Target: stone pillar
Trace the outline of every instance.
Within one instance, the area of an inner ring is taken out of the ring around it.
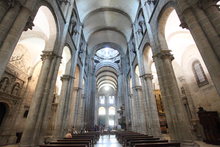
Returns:
[[[136,127],[138,132],[144,134],[148,133],[147,132],[146,129],[145,110],[143,106],[144,104],[143,98],[142,87],[140,86],[135,86],[134,88],[133,86],[135,103],[136,114],[133,115],[137,115],[136,125],[137,125]]]
[[[184,110],[179,91],[176,78],[173,69],[171,61],[174,59],[172,53],[171,55],[170,50],[161,50],[161,51],[153,56],[157,70],[158,78],[161,90],[163,103],[164,103],[167,121],[168,122],[169,132],[172,139],[184,141],[182,140],[192,140],[192,136],[189,121]]]
[[[202,57],[205,63],[210,75],[219,95],[220,95],[220,82],[217,81],[220,81],[220,40],[219,35],[216,31],[216,30],[210,22],[207,16],[203,10],[199,6],[200,1],[196,2],[194,3],[196,4],[188,5],[186,4],[185,0],[178,0],[177,3],[178,10],[179,10],[183,18],[181,26],[183,26],[189,29],[193,37]],[[218,20],[219,16],[216,18],[216,22]],[[212,10],[210,7],[208,11]]]
[[[153,94],[153,90],[152,83],[153,75],[151,74],[145,74],[141,77],[144,79],[144,85],[146,84],[145,90],[146,90],[147,97],[146,98],[148,99],[149,103],[148,107],[149,107],[148,111],[150,111],[150,118],[148,119],[150,123],[150,131],[151,131],[150,133],[155,137],[159,137],[161,136],[161,132],[160,128],[158,112],[155,98]]]
[[[22,5],[18,2],[15,2],[15,4],[12,8],[12,5],[11,7],[7,13],[3,18],[0,23],[0,35],[1,33],[0,40],[0,64],[0,78],[4,72],[7,65],[13,52],[16,45],[29,19],[31,14],[32,14],[31,10],[30,10],[26,7],[20,6]],[[26,3],[32,3],[32,7],[34,7],[37,0],[33,2],[33,0],[30,0],[30,1]]]
[[[66,104],[69,102],[65,102],[68,100],[67,96],[67,91],[69,87],[69,82],[70,78],[74,78],[69,75],[64,75],[61,77],[62,83],[62,87],[60,96],[60,100],[59,100],[57,112],[56,117],[56,124],[54,134],[55,137],[59,137],[63,136],[63,135],[62,131],[63,132],[65,116],[65,110]]]
[[[80,129],[80,124],[76,123],[79,121],[77,121],[80,117],[80,110],[81,100],[82,96],[81,98],[82,92],[82,88],[79,87],[77,91],[76,92],[76,98],[75,102],[76,100],[75,104],[74,117],[74,124],[77,129]]]
[[[218,34],[219,36],[220,34],[220,24],[219,26],[220,18],[220,11],[217,5],[216,5],[219,0],[200,0],[199,2],[200,6],[205,12],[207,14],[208,18],[212,24]]]
[[[74,87],[72,93],[70,97],[69,105],[68,109],[69,108],[68,112],[67,113],[67,120],[66,118],[67,125],[65,129],[67,130],[72,128],[73,125],[75,127],[74,121],[75,113],[76,99],[78,88],[79,87]]]
[[[52,52],[50,51],[43,51],[43,53],[42,58],[43,62],[41,70],[36,88],[36,90],[33,98],[32,101],[28,117],[26,121],[26,126],[24,131],[23,134],[20,145],[22,147],[27,147],[34,146],[37,140],[36,139],[36,133],[37,135],[41,131],[41,126],[43,122],[43,114],[45,110],[46,103],[44,102],[47,102],[47,98],[45,96],[44,98],[45,88],[45,83],[50,82],[48,78],[51,69],[53,58],[57,56]]]
[[[51,134],[49,134],[48,127],[49,122],[50,120],[52,109],[52,104],[54,96],[54,91],[56,83],[58,72],[62,57],[57,55],[53,53],[53,57],[48,75],[46,84],[45,85],[43,96],[41,104],[41,108],[39,112],[38,112],[40,117],[38,117],[38,121],[36,126],[38,126],[38,129],[37,127],[36,132],[34,138],[35,144],[40,144],[44,143],[45,137],[51,136]]]
[[[135,109],[135,105],[134,101],[133,94],[130,94],[130,102],[131,116],[131,127],[132,131],[135,131],[137,129],[134,127],[138,126],[136,124],[136,120],[135,115],[136,117],[135,113],[136,113]]]

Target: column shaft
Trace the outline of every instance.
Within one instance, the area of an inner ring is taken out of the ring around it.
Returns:
[[[169,50],[161,50],[161,52],[153,56],[157,70],[159,83],[160,83],[161,92],[163,97],[162,98],[165,107],[166,117],[167,119],[169,132],[172,139],[179,140],[191,140],[192,136],[189,121],[187,118],[186,113],[184,110],[183,105],[181,101],[180,95],[177,83],[173,69],[171,62],[173,58],[173,57]]]
[[[42,101],[45,88],[45,84],[47,81],[49,71],[50,73],[50,69],[52,58],[52,53],[46,52],[44,52],[43,58],[43,62],[41,70],[36,88],[36,90],[33,98],[32,101],[28,117],[26,122],[26,126],[24,131],[23,134],[20,145],[22,147],[29,147],[33,145],[34,143],[34,137],[33,137],[36,130],[37,121],[39,118],[39,112],[41,108]]]
[[[150,123],[151,130],[151,134],[156,137],[160,137],[161,136],[161,132],[160,128],[158,112],[155,98],[153,94],[153,90],[152,83],[153,75],[151,74],[145,74],[144,76],[143,74],[144,82],[145,83],[144,85],[146,84],[145,90],[146,90],[147,97],[146,98],[148,99],[149,103],[149,110],[147,111],[150,111],[150,120],[149,118],[151,125]]]
[[[56,124],[54,132],[54,136],[57,137],[61,137],[62,133],[61,133],[63,128],[64,116],[65,103],[67,100],[67,91],[69,84],[69,79],[72,78],[68,75],[63,75],[61,78],[62,82],[62,86],[61,90],[60,99],[58,105],[56,117]]]

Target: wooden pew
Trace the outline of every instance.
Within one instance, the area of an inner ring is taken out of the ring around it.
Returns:
[[[153,138],[153,136],[141,135],[130,135],[126,136],[120,137],[122,138],[118,141],[123,144],[127,142],[127,140],[133,139],[137,138],[136,139],[140,138],[138,139],[153,139],[154,140],[159,138]]]
[[[39,145],[39,147],[89,147],[85,144],[46,144],[44,145]]]
[[[92,144],[95,144],[96,143],[98,139],[97,140],[96,136],[91,135],[93,136],[89,135],[76,135],[74,136],[72,137],[74,138],[68,138],[60,139],[57,141],[64,140],[68,140],[81,139],[85,139],[92,140]]]
[[[73,140],[75,141],[56,141],[48,143],[50,144],[57,144],[61,145],[66,144],[85,144],[89,147],[92,147],[93,145],[92,146],[91,141],[86,140],[88,141],[83,140],[85,141],[77,140]]]
[[[155,142],[160,140],[160,138],[147,138],[143,137],[139,137],[137,138],[126,138],[123,142],[124,147],[125,146],[129,144],[129,142],[134,141],[138,141],[140,140],[145,141],[143,140],[148,141],[154,141]]]
[[[116,132],[116,135],[119,142],[125,147],[180,147],[180,143],[168,142],[168,140],[160,140],[160,138],[155,138],[152,136],[150,136],[138,133],[132,132],[128,132],[124,131],[126,132]]]
[[[134,147],[180,147],[180,143],[137,143],[139,144],[134,144]]]
[[[129,140],[131,141],[127,142],[126,147],[134,147],[135,144],[146,143],[155,143],[168,142],[168,140]]]

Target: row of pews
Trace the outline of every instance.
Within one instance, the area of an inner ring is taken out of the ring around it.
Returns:
[[[95,143],[99,140],[100,134],[99,132],[87,132],[89,133],[81,134],[74,134],[72,138],[68,138],[58,139],[56,141],[52,141],[47,144],[41,145],[38,146],[41,147],[93,147]]]
[[[161,140],[160,138],[156,138],[152,136],[144,135],[139,133],[133,132],[125,131],[123,132],[116,132],[116,137],[119,142],[119,143],[123,145],[123,147],[180,147],[180,143],[172,142],[167,141],[169,140]]]

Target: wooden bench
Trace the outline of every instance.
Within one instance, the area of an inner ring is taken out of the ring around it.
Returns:
[[[68,138],[60,139],[57,141],[64,140],[70,140],[83,139],[87,139],[92,141],[92,145],[93,144],[97,142],[97,138],[94,136],[87,136],[89,135],[84,136],[80,135],[82,136],[76,135],[78,136],[73,136],[73,138]]]
[[[137,136],[125,136],[120,139],[119,142],[123,144],[127,142],[127,140],[136,139],[150,139],[148,140],[152,139],[150,140],[156,140],[159,138],[154,138],[151,136],[143,135],[139,135]]]
[[[149,141],[155,141],[155,142],[160,140],[160,138],[143,138],[139,137],[141,138],[128,138],[123,141],[123,145],[129,145],[127,144],[131,141],[137,141],[141,140],[144,141],[142,140]]]
[[[91,143],[92,144],[93,144],[93,140],[92,139],[80,138],[74,138],[70,139],[59,139],[56,141],[60,142],[64,141],[62,142],[66,141],[64,142],[69,141],[90,141]]]
[[[137,143],[139,144],[134,144],[134,147],[180,147],[180,143]]]
[[[39,147],[89,147],[85,144],[46,144],[44,145],[39,145]]]
[[[145,143],[155,143],[168,142],[168,140],[130,140],[126,145],[126,147],[132,147],[136,144]]]
[[[50,144],[61,144],[59,145],[64,144],[86,144],[88,147],[92,147],[92,145],[90,141],[85,141],[75,140],[73,141],[56,141],[48,143]]]

